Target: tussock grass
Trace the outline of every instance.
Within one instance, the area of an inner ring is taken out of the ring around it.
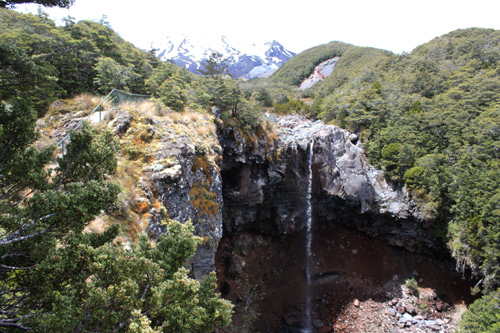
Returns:
[[[93,95],[87,93],[83,93],[73,98],[74,102],[88,110],[92,110],[101,102],[103,98],[99,96]]]
[[[99,216],[87,226],[84,230],[85,234],[90,232],[95,233],[101,233],[107,230],[111,224],[108,217],[104,215],[100,215],[102,216]]]

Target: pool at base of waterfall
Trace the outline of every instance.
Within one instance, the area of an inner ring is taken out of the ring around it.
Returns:
[[[411,331],[412,323],[447,323],[440,327],[444,330],[452,329],[459,319],[451,317],[455,308],[474,300],[469,291],[475,283],[455,270],[454,262],[413,253],[338,225],[324,225],[313,228],[311,267],[311,316],[312,332],[351,332],[374,332],[392,329],[401,329]],[[308,328],[304,322],[307,290],[305,245],[307,241],[305,232],[287,236],[273,237],[247,232],[224,237],[220,243],[216,258],[219,288],[223,296],[236,304],[233,328],[238,329],[251,309],[260,314],[253,322],[252,331],[265,332],[305,332]],[[431,295],[424,299],[407,293],[405,287],[408,279],[414,279],[421,293]],[[364,325],[365,320],[374,322],[372,327]],[[434,326],[430,325],[427,329],[432,330]],[[248,292],[253,289],[253,296]]]

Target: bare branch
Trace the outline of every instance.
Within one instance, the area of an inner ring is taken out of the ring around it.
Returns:
[[[30,222],[23,225],[17,230],[8,236],[0,240],[0,246],[12,244],[12,243],[20,241],[38,236],[44,234],[50,230],[50,228],[46,228],[46,229],[29,235],[23,236],[19,236],[21,233],[36,224],[36,222],[41,221],[47,219],[56,215],[58,213],[53,213],[48,215],[47,215],[38,219],[34,219]]]

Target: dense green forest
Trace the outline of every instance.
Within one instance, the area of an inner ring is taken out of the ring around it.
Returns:
[[[100,135],[87,128],[74,142],[73,154],[60,161],[54,176],[44,169],[52,152],[33,148],[36,139],[35,120],[47,112],[52,102],[82,93],[106,94],[114,88],[152,96],[161,107],[176,110],[189,109],[204,112],[217,105],[224,120],[231,116],[248,130],[260,126],[262,110],[273,108],[278,113],[298,112],[358,133],[371,163],[380,168],[395,185],[405,186],[424,214],[422,223],[431,224],[434,235],[446,243],[462,269],[469,268],[481,278],[476,288],[485,294],[464,318],[464,331],[477,332],[492,328],[500,321],[498,308],[500,279],[500,143],[500,31],[485,29],[458,30],[430,41],[407,54],[396,55],[386,51],[334,42],[313,48],[294,57],[270,78],[241,82],[213,73],[200,77],[170,63],[159,62],[153,51],[139,50],[116,34],[104,19],[98,22],[66,20],[63,27],[56,26],[42,11],[39,15],[23,14],[0,8],[0,149],[1,213],[0,271],[4,285],[0,298],[0,327],[51,329],[84,325],[90,329],[150,326],[157,328],[203,330],[229,321],[231,306],[213,296],[213,276],[201,285],[189,280],[182,266],[198,241],[190,232],[190,226],[172,225],[172,237],[163,240],[160,246],[180,246],[175,237],[190,245],[175,262],[159,253],[143,239],[133,250],[138,264],[149,278],[146,282],[133,272],[125,272],[124,262],[105,259],[123,257],[123,249],[109,242],[118,230],[112,229],[103,236],[77,235],[88,219],[115,201],[118,189],[104,180],[105,173],[112,173],[116,164],[113,140],[108,134]],[[303,93],[295,87],[313,71],[315,64],[336,56],[341,57],[332,75]],[[183,291],[200,295],[200,304],[185,304],[183,309],[155,308],[162,297],[184,297],[171,291],[179,281],[190,281]],[[72,170],[71,158],[92,159],[102,166],[89,178],[85,170]],[[113,305],[128,316],[117,318],[113,308],[104,304],[110,285],[116,286]],[[145,292],[134,299],[121,299],[131,284]],[[66,316],[66,322],[59,321],[66,308],[82,303],[89,304]],[[101,198],[96,206],[77,205],[87,196]],[[199,313],[204,324],[183,318],[189,311]],[[64,215],[57,209],[73,206],[85,215],[81,218],[70,209]],[[151,271],[176,271],[161,279]],[[27,185],[35,195],[17,196]],[[91,286],[84,281],[90,276],[100,277]],[[102,324],[90,312],[110,319]],[[66,247],[57,247],[54,237],[59,237]],[[39,244],[40,232],[51,236]],[[305,104],[301,97],[313,98],[312,105]],[[94,156],[89,151],[99,151],[102,155]],[[96,148],[91,142],[109,149]],[[35,231],[32,221],[39,221]]]

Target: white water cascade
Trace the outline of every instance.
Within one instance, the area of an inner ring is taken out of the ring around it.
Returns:
[[[308,156],[308,180],[306,202],[307,207],[306,240],[306,284],[307,282],[306,291],[306,295],[305,314],[306,318],[305,327],[306,328],[305,332],[312,332],[312,317],[311,319],[312,311],[311,271],[312,251],[312,206],[311,202],[312,194],[312,185],[313,175],[312,171],[314,139],[311,139]]]

